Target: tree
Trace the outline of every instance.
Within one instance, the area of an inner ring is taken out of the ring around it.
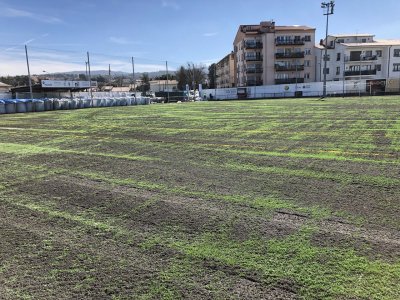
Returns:
[[[150,90],[150,85],[149,81],[150,81],[148,73],[143,73],[141,77],[142,85],[141,84],[141,89],[142,93],[144,93]]]
[[[167,75],[165,74],[163,75],[154,77],[154,80],[167,80]],[[175,80],[176,78],[177,77],[173,74],[169,74],[168,76],[168,80]]]
[[[208,69],[208,70],[209,88],[212,89],[216,88],[216,64],[214,63],[210,65]]]
[[[85,81],[87,81],[87,76],[84,74],[79,74],[78,76],[78,80]]]
[[[178,82],[178,84],[177,85],[179,90],[185,90],[186,88],[187,81],[186,78],[186,71],[184,67],[182,65],[176,73],[176,78]]]
[[[206,78],[205,67],[204,65],[196,65],[193,63],[187,63],[187,67],[181,66],[179,69],[176,73],[176,78],[178,82],[178,87],[181,91],[186,89],[186,84],[188,84],[191,89],[198,89],[199,84],[203,84]]]

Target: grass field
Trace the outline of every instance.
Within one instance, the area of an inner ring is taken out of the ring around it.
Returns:
[[[317,100],[313,99],[213,102],[77,110],[0,116],[0,299],[380,299],[400,299],[400,97]]]

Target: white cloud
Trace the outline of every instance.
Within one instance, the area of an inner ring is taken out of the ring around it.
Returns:
[[[5,7],[0,10],[0,16],[4,17],[13,18],[28,18],[37,21],[51,24],[62,23],[64,22],[60,19],[56,17],[42,15],[33,13],[29,11],[16,9],[14,8],[9,7]]]
[[[135,42],[123,37],[119,37],[111,36],[110,38],[109,36],[109,41],[116,44],[123,45],[137,45],[142,43],[140,42]]]
[[[206,37],[212,37],[218,35],[218,32],[210,32],[208,33],[204,33],[203,36]]]
[[[171,8],[176,10],[180,10],[181,8],[181,7],[176,1],[170,0],[162,0],[162,7],[167,8]]]

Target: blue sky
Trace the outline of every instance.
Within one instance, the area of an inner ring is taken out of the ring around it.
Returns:
[[[31,62],[31,73],[85,70],[86,51],[90,51],[92,70],[107,69],[110,63],[113,71],[131,71],[130,58],[135,57],[135,71],[155,71],[165,68],[165,61],[169,62],[170,69],[174,69],[189,62],[208,64],[218,61],[231,51],[233,39],[240,24],[257,24],[263,20],[275,20],[277,25],[306,25],[317,28],[317,41],[325,35],[325,21],[319,0],[289,0],[281,1],[259,0],[142,0],[83,0],[79,1],[65,0],[0,0],[0,75],[27,74],[23,45],[27,43]],[[373,1],[369,0],[336,0],[335,14],[330,18],[330,33],[374,33],[377,38],[400,39],[400,1],[396,0]]]

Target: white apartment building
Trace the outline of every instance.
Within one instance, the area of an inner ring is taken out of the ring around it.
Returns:
[[[258,25],[240,25],[233,44],[234,48],[235,60],[236,77],[235,81],[237,86],[250,86],[267,85],[311,82],[315,81],[315,28],[304,26],[275,26],[275,22],[262,22]]]
[[[329,35],[327,41],[328,50],[326,75],[327,81],[355,80],[356,79],[366,80],[367,83],[366,88],[368,92],[372,88],[384,91],[399,90],[400,86],[400,40],[375,40],[373,34],[350,34],[348,35]],[[323,59],[325,54],[324,41],[321,41],[320,45],[316,46],[316,81],[323,81],[324,75],[324,63]]]
[[[216,64],[216,82],[217,88],[228,88],[235,87],[235,66],[234,53],[232,52],[226,56]]]

